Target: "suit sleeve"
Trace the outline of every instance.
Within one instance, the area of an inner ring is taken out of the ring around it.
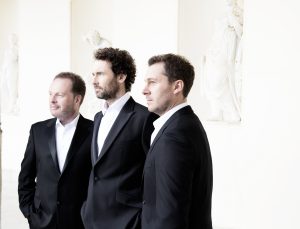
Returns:
[[[19,174],[18,182],[18,186],[19,204],[20,209],[25,217],[28,218],[30,214],[31,205],[32,205],[34,197],[36,184],[35,180],[36,178],[36,159],[34,143],[34,139],[33,128],[31,128],[29,137],[26,149],[23,160],[21,164],[21,170]]]
[[[155,224],[156,229],[170,228],[175,229],[179,229],[188,228],[189,206],[191,202],[193,177],[195,165],[195,154],[191,146],[188,142],[186,136],[177,136],[166,133],[160,140],[161,141],[158,157],[156,161],[156,196],[157,216]]]

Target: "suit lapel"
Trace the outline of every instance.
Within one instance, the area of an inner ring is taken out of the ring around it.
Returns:
[[[107,136],[100,154],[98,161],[105,155],[110,147],[117,137],[119,133],[123,128],[128,121],[131,116],[132,116],[134,112],[133,113],[134,104],[135,104],[134,100],[130,97],[130,98],[126,103],[120,112],[112,127]]]
[[[145,168],[146,168],[148,163],[151,163],[151,160],[153,160],[151,157],[151,153],[155,146],[155,145],[161,136],[164,132],[167,127],[171,124],[173,120],[179,116],[183,115],[184,114],[190,114],[194,112],[190,106],[187,106],[183,108],[174,113],[161,128],[154,139],[151,145],[150,146],[149,151],[148,151],[145,163],[145,166],[143,172],[143,180],[144,178]]]
[[[175,118],[184,114],[191,113],[193,113],[193,111],[191,107],[189,106],[185,106],[187,107],[184,107],[173,114],[162,127],[157,134],[152,143],[148,152],[148,154],[151,153],[152,150],[156,143],[163,133],[164,131],[168,126]]]
[[[48,138],[48,144],[49,148],[55,167],[60,174],[60,171],[58,163],[57,153],[56,146],[55,127],[56,119],[53,119],[49,121],[47,125],[48,127],[48,132],[47,130]]]
[[[89,131],[87,127],[86,129],[84,118],[80,115],[76,128],[74,135],[72,139],[71,144],[68,151],[63,169],[62,173],[65,170],[68,164],[72,158],[78,151],[78,150],[87,136]]]
[[[103,116],[102,112],[97,113],[97,114],[94,119],[94,124],[93,135],[92,139],[91,152],[92,164],[94,165],[96,162],[98,158],[98,150],[99,152],[98,143],[98,133],[100,124]]]

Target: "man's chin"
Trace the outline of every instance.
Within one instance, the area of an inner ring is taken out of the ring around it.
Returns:
[[[103,94],[98,94],[96,95],[98,99],[108,100],[112,98],[111,97]]]
[[[58,118],[60,116],[59,112],[52,111],[50,110],[51,115],[56,118]]]
[[[154,110],[154,108],[148,105],[148,111],[151,112],[155,113]]]
[[[56,112],[55,112],[51,110],[50,111],[51,115],[55,117],[56,117]]]
[[[95,93],[96,97],[99,99],[103,99],[103,94],[99,91]]]

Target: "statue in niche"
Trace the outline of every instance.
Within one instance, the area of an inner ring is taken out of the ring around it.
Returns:
[[[18,114],[19,110],[18,99],[18,78],[19,74],[18,53],[18,38],[16,34],[10,34],[8,38],[8,46],[4,54],[4,59],[1,71],[1,108],[1,112],[14,115]]]
[[[88,42],[94,49],[95,50],[100,48],[109,47],[111,46],[111,42],[104,38],[100,36],[100,34],[97,30],[93,30],[89,32],[84,36],[84,40]]]
[[[209,101],[211,109],[209,119],[214,121],[237,122],[241,121],[241,84],[242,62],[242,45],[243,23],[243,14],[242,1],[236,0],[226,0],[225,16],[219,17],[215,24],[215,28],[210,46],[207,55],[203,57],[202,63],[203,87],[204,93]]]

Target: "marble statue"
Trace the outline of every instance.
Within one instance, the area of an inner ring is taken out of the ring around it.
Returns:
[[[242,46],[243,24],[243,11],[241,7],[241,1],[233,0],[226,0],[226,8],[225,15],[219,18],[218,19],[215,24],[215,28],[209,49],[207,54],[202,61],[203,77],[204,81],[203,83],[204,93],[209,101],[211,108],[209,118],[210,120],[230,122],[240,122],[241,118],[241,84],[242,62]]]
[[[108,40],[100,36],[100,33],[96,30],[91,30],[93,31],[89,31],[84,37],[84,40],[89,43],[89,44],[93,46],[94,49],[102,48],[106,47],[110,47],[111,46],[111,42]]]
[[[17,114],[19,109],[18,100],[18,78],[19,74],[18,53],[18,38],[16,34],[10,34],[8,40],[8,45],[4,55],[4,59],[1,71],[1,108],[1,112],[9,114]]]

